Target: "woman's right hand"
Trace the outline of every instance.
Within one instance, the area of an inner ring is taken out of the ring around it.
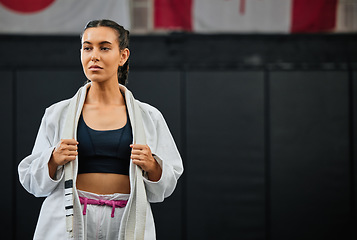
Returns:
[[[69,162],[75,160],[78,154],[77,149],[78,151],[78,146],[77,148],[78,142],[74,139],[61,139],[60,143],[58,144],[52,153],[51,157],[48,163],[49,171],[50,176],[53,178],[55,177],[55,174],[58,166],[64,165]]]

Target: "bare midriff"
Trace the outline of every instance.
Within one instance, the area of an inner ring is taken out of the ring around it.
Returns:
[[[77,189],[98,194],[112,194],[117,193],[130,194],[130,183],[129,176],[120,174],[104,173],[81,173],[83,174],[78,174],[76,183]]]

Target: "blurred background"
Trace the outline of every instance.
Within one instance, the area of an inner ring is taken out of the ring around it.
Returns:
[[[80,34],[88,20],[106,18],[114,20],[131,30],[129,87],[136,98],[157,107],[164,115],[182,155],[185,171],[173,195],[160,204],[152,204],[156,224],[158,240],[237,239],[242,240],[292,240],[311,239],[335,240],[356,239],[357,127],[357,0],[109,0],[105,1],[85,0],[0,0],[0,79],[1,83],[0,106],[4,113],[1,118],[2,192],[0,203],[3,220],[1,238],[21,240],[32,239],[42,201],[26,192],[18,182],[17,164],[31,152],[40,122],[46,107],[58,101],[71,97],[86,80],[80,62]]]

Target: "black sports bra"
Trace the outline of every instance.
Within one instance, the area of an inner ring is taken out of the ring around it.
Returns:
[[[118,174],[129,175],[129,168],[131,151],[130,144],[132,144],[132,130],[129,117],[127,115],[127,122],[125,126],[119,129],[113,130],[107,130],[101,131],[92,129],[86,125],[82,115],[81,114],[78,124],[77,132],[78,148],[78,174],[85,173],[114,173]]]

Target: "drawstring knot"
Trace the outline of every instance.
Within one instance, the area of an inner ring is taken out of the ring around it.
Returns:
[[[103,206],[104,205],[111,206],[112,208],[111,217],[114,218],[115,208],[122,208],[126,206],[128,201],[129,200],[100,200],[90,199],[83,197],[79,197],[80,201],[80,203],[84,205],[83,208],[83,215],[86,215],[87,205],[87,204],[94,205],[99,205]]]

